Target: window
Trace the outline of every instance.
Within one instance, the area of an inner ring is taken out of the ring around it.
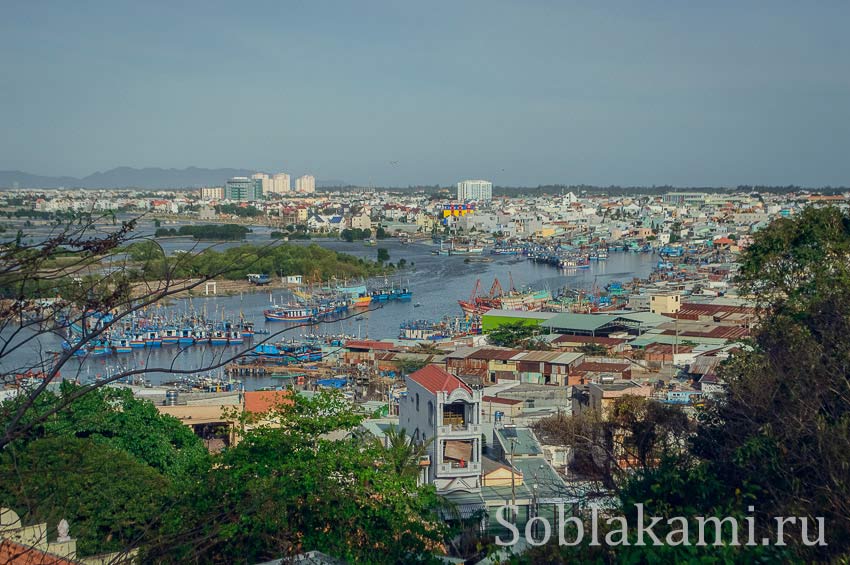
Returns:
[[[419,399],[419,395],[417,392],[415,398],[415,403],[417,412],[419,411],[420,407]]]
[[[428,404],[429,422],[430,425],[434,425],[435,415],[435,410],[433,402],[429,400]]]

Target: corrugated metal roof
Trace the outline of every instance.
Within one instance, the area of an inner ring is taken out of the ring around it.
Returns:
[[[506,455],[511,453],[511,449],[513,446],[513,453],[518,456],[527,455],[538,455],[542,454],[542,448],[530,428],[512,427],[502,427],[495,430],[505,451]]]
[[[618,317],[605,314],[587,314],[561,313],[543,323],[544,326],[560,329],[568,329],[582,331],[595,331],[616,320]]]
[[[559,364],[569,364],[574,362],[583,357],[584,354],[575,352],[541,351],[529,351],[517,355],[515,359],[522,362],[541,362]]]

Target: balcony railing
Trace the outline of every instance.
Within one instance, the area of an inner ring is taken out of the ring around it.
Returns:
[[[471,463],[466,463],[462,466],[458,463],[442,463],[437,465],[437,476],[462,476],[480,474],[481,470],[481,462],[473,462]]]
[[[475,434],[477,435],[482,433],[482,428],[480,424],[454,424],[450,425],[438,426],[438,431],[439,435],[444,436],[455,434]]]

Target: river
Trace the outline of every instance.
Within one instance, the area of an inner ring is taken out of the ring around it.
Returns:
[[[549,289],[554,291],[564,286],[590,289],[595,284],[602,288],[611,280],[626,281],[634,277],[647,277],[656,259],[653,255],[612,252],[607,261],[592,262],[590,268],[561,271],[549,265],[533,263],[520,256],[492,256],[492,263],[466,263],[463,256],[437,256],[430,253],[435,248],[431,243],[403,245],[397,240],[381,240],[375,248],[361,243],[323,240],[315,242],[329,249],[371,259],[376,258],[377,248],[387,248],[392,263],[404,258],[409,266],[393,278],[394,284],[409,287],[414,292],[411,302],[387,302],[382,307],[363,314],[362,320],[351,319],[323,324],[314,329],[315,333],[351,335],[376,339],[397,338],[401,321],[415,319],[438,319],[446,315],[458,316],[462,313],[456,301],[469,299],[477,280],[481,281],[481,291],[486,293],[496,276],[506,290],[511,279],[517,288]],[[69,361],[63,376],[78,374],[84,379],[104,376],[122,368],[158,368],[193,369],[210,365],[238,352],[236,347],[191,346],[181,349],[174,347],[138,350],[128,354]],[[287,302],[291,297],[285,292],[260,291],[236,296],[216,296],[179,300],[170,307],[182,310],[194,309],[215,316],[222,312],[233,318],[241,311],[247,320],[254,320],[257,328],[268,328],[272,333],[285,329],[286,323],[265,322],[262,312],[272,302]],[[15,371],[37,355],[60,349],[60,340],[54,336],[41,336],[39,340],[2,359],[0,371]],[[196,242],[182,239],[167,239],[160,241],[168,251],[191,248]],[[268,229],[258,228],[249,238],[248,243],[261,243],[269,241]],[[251,379],[245,384],[247,389],[276,384],[272,379]],[[165,372],[145,376],[156,384],[173,378]],[[285,337],[297,337],[312,331],[308,328],[297,328],[287,333]],[[312,242],[306,241],[295,244],[307,245]]]

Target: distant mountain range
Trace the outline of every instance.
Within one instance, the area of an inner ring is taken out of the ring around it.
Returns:
[[[58,177],[37,175],[19,171],[0,171],[0,188],[115,188],[165,189],[170,188],[194,188],[206,186],[222,186],[227,179],[236,176],[250,176],[255,170],[229,168],[212,169],[193,167],[179,169],[117,167],[104,172],[97,172],[82,178],[62,176]],[[318,186],[332,185],[339,186],[340,181],[317,181]]]

